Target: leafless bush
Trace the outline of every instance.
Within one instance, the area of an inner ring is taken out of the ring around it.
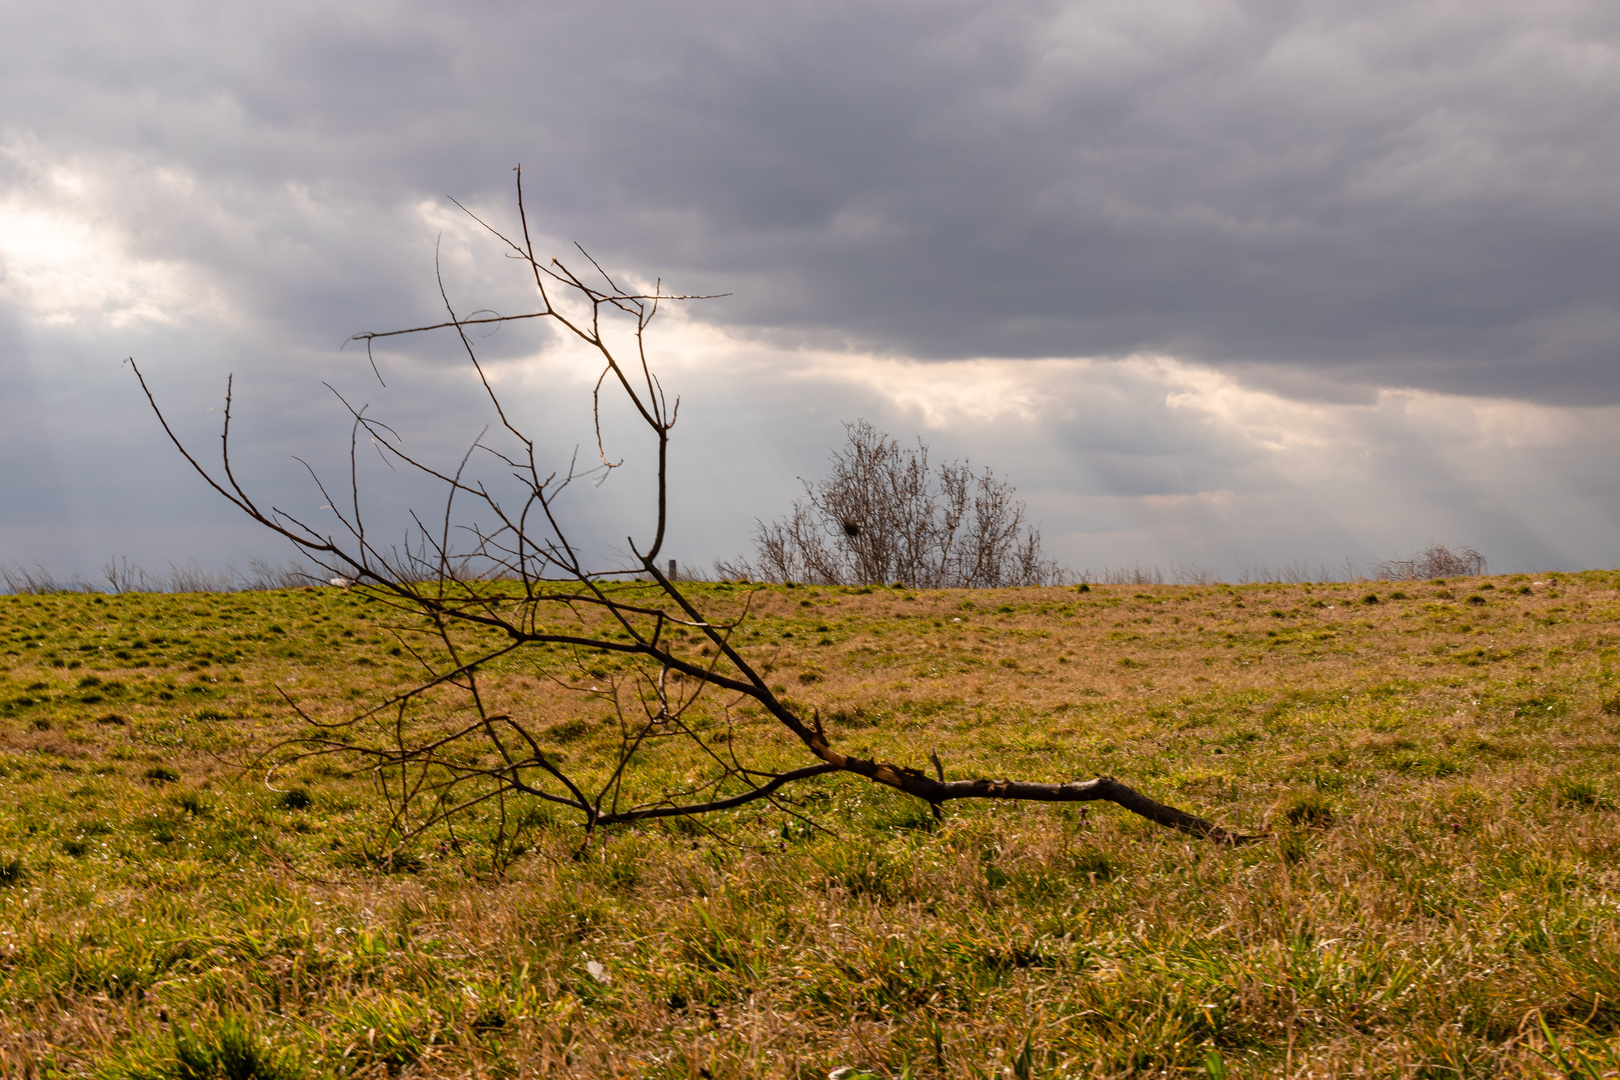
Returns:
[[[324,583],[311,569],[295,560],[283,567],[256,557],[249,560],[249,575],[238,575],[238,583],[243,590],[266,591],[297,588]]]
[[[37,561],[31,568],[20,564],[0,564],[0,581],[4,582],[9,593],[16,594],[46,595],[44,594],[94,591],[90,585],[77,577],[67,580],[58,579]]]
[[[1208,586],[1229,580],[1201,565],[1172,563],[1167,570],[1156,565],[1150,567],[1135,563],[1130,565],[1087,570],[1078,575],[1077,580],[1091,584],[1124,585],[1159,585],[1170,581],[1180,585]],[[1240,563],[1238,572],[1232,580],[1237,584],[1279,583],[1288,584],[1339,581],[1352,581],[1361,579],[1354,562],[1347,559],[1342,567],[1330,568],[1324,564],[1311,565],[1303,560],[1274,566]]]
[[[1206,586],[1220,583],[1227,580],[1215,572],[1201,565],[1172,563],[1167,570],[1155,564],[1150,567],[1135,563],[1127,566],[1112,567],[1104,566],[1100,571],[1088,569],[1078,576],[1078,580],[1092,584],[1125,585],[1160,585],[1170,581],[1180,585]],[[1344,580],[1344,573],[1319,564],[1314,570],[1307,563],[1297,562],[1276,567],[1240,565],[1235,581],[1239,584],[1270,583],[1274,582],[1294,584],[1309,582]],[[1354,576],[1353,568],[1348,572]]]
[[[137,566],[131,564],[127,556],[111,558],[102,568],[102,573],[112,593],[119,594],[142,591],[141,584],[146,574]]]
[[[211,571],[203,569],[194,557],[183,565],[169,564],[169,572],[164,577],[161,591],[201,593],[229,592],[234,590],[236,576],[231,567],[221,571]]]
[[[127,557],[118,557],[103,565],[102,573],[112,593],[144,592],[201,593],[229,592],[236,590],[237,573],[230,567],[217,571],[205,570],[194,557],[181,566],[171,562],[167,573],[153,574],[130,562]]]
[[[1077,576],[1079,581],[1090,584],[1111,585],[1163,585],[1166,579],[1164,572],[1159,566],[1145,567],[1139,562],[1129,566],[1115,567],[1105,566],[1095,571],[1088,569]]]
[[[131,563],[127,556],[117,556],[102,566],[102,576],[113,594],[199,591],[203,592],[224,591],[230,587],[231,573],[222,574],[204,571],[193,557],[185,568],[178,568],[171,562],[169,575],[151,574],[137,564]],[[195,588],[200,583],[213,587]]]
[[[1066,571],[1043,555],[1039,528],[1024,524],[1025,505],[1014,498],[1015,489],[987,468],[977,473],[965,459],[929,467],[929,448],[919,439],[916,449],[907,449],[862,418],[845,425],[847,442],[831,454],[832,472],[820,482],[804,481],[805,498],[795,501],[789,516],[772,523],[756,522],[755,561],[716,562],[716,572],[723,577],[830,585],[898,583],[917,588],[981,588],[1057,584],[1067,579]]]
[[[1378,578],[1392,580],[1422,580],[1440,578],[1480,576],[1487,571],[1487,558],[1479,552],[1469,547],[1460,547],[1454,550],[1443,544],[1433,546],[1406,559],[1388,560],[1379,564],[1374,572]]]
[[[166,573],[151,573],[125,556],[114,556],[101,566],[101,575],[106,591],[115,594],[139,593],[228,592],[239,590],[265,590],[297,588],[327,581],[296,561],[282,567],[258,558],[250,560],[250,574],[241,574],[232,565],[220,570],[206,570],[194,557],[183,564],[170,563]],[[98,587],[76,576],[67,580],[56,577],[36,561],[33,567],[0,565],[0,579],[12,593],[96,592]]]
[[[1217,583],[1219,579],[1215,573],[1197,564],[1173,564],[1171,570],[1172,578],[1177,584],[1186,585],[1206,586]]]
[[[947,778],[936,754],[930,770],[842,753],[813,713],[783,700],[743,652],[738,634],[756,597],[752,590],[708,589],[710,611],[664,572],[668,449],[678,411],[650,366],[647,333],[662,304],[691,297],[621,286],[584,253],[580,274],[559,259],[538,260],[529,239],[518,172],[518,229],[511,237],[484,225],[517,259],[536,289],[535,311],[459,317],[441,280],[447,319],[429,326],[356,336],[368,343],[399,334],[451,331],[487,394],[493,421],[460,462],[442,466],[412,456],[394,429],[354,407],[349,448],[373,444],[399,468],[389,476],[414,474],[443,484],[443,510],[412,517],[418,528],[401,547],[376,543],[353,452],[346,496],[336,499],[317,475],[314,480],[336,525],[329,531],[260,505],[237,483],[230,461],[231,389],[227,381],[219,476],[202,466],[170,427],[138,367],[136,375],[162,426],[183,456],[214,489],[255,521],[296,545],[306,559],[397,614],[396,633],[422,667],[420,682],[354,714],[327,715],[301,709],[306,733],[280,749],[282,765],[322,754],[346,757],[372,775],[386,812],[374,854],[388,860],[431,829],[458,846],[465,833],[456,826],[476,810],[496,862],[511,857],[532,814],[512,801],[575,817],[588,837],[596,828],[724,811],[762,800],[795,817],[802,812],[783,800],[783,788],[833,773],[853,774],[938,806],[955,799],[1111,801],[1161,824],[1227,844],[1249,839],[1151,799],[1112,778],[1063,782]],[[468,328],[541,318],[591,349],[602,366],[592,403],[598,420],[597,468],[543,468],[533,442],[487,380]],[[563,524],[574,480],[623,466],[602,444],[600,419],[603,391],[619,396],[648,444],[652,491],[639,534],[623,541],[630,565],[594,566]],[[968,473],[965,464],[945,475],[945,502],[989,523],[961,554],[935,536],[912,563],[893,553],[869,565],[887,571],[987,565],[957,580],[992,583],[1039,578],[1038,536],[1018,532],[1022,516],[1006,486]],[[610,751],[562,755],[544,721],[509,702],[489,669],[508,670],[525,658],[563,691],[582,695],[610,719]],[[874,432],[862,429],[857,447],[902,486],[928,476],[924,461],[900,455]],[[694,761],[689,783],[672,785],[657,764],[675,754]],[[878,516],[876,504],[841,503],[828,493],[816,507]],[[738,707],[746,704],[766,722],[738,725]],[[926,497],[903,511],[923,515]],[[850,517],[860,530],[879,518]],[[1004,559],[998,579],[989,566]]]
[[[714,562],[715,571],[712,575],[694,567],[690,564],[678,564],[676,559],[669,559],[665,575],[673,582],[698,582],[752,580],[746,573],[729,572],[725,573],[720,572],[723,568],[730,571],[737,569],[721,559]]]
[[[1354,581],[1363,579],[1354,561],[1347,558],[1342,567],[1330,568],[1320,562],[1313,568],[1308,561],[1300,560],[1275,566],[1240,564],[1236,582],[1240,584],[1272,583],[1293,584],[1339,581]]]

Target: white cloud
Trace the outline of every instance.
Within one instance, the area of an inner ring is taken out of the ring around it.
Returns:
[[[16,308],[33,325],[51,327],[98,325],[118,330],[146,324],[171,325],[214,309],[218,303],[201,284],[200,269],[177,260],[147,257],[132,249],[132,238],[106,204],[118,195],[101,179],[64,162],[44,162],[15,145],[0,150],[14,169],[21,165],[38,176],[34,185],[14,188],[0,197],[0,303]]]

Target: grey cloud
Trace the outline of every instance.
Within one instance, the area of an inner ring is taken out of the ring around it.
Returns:
[[[1203,361],[1297,367],[1331,379],[1568,401],[1614,400],[1619,202],[1607,178],[1616,162],[1616,16],[1604,10],[1252,5],[1178,27],[1169,7],[1125,15],[1114,9],[1028,10],[1003,22],[948,8],[943,15],[891,8],[863,19],[841,8],[750,25],[749,50],[702,47],[675,29],[653,102],[579,144],[608,188],[600,208],[630,215],[614,244],[640,243],[664,262],[739,288],[725,318],[804,335],[844,336],[913,355],[1104,355],[1159,348]]]
[[[713,317],[778,340],[846,341],[923,357],[1109,355],[1159,349],[1208,363],[1282,372],[1271,385],[1332,398],[1334,385],[1396,385],[1577,403],[1618,399],[1620,196],[1610,181],[1620,163],[1620,13],[1606,5],[1345,3],[1151,4],[623,5],[607,17],[592,8],[475,5],[452,15],[427,5],[215,12],[183,5],[35,14],[35,35],[11,35],[12,101],[26,88],[45,138],[187,161],[254,226],[311,248],[346,288],[300,272],[273,299],[299,310],[365,307],[363,282],[391,275],[340,249],[346,228],[312,238],[281,211],[286,183],[305,183],[341,210],[444,192],[498,204],[513,160],[526,161],[538,210],[550,229],[693,287],[737,292]],[[189,230],[166,223],[162,235],[182,244]]]

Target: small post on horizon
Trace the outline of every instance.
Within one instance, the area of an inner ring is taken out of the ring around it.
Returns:
[[[668,564],[668,579],[672,581],[677,580],[678,576],[677,569],[677,560],[671,558]]]

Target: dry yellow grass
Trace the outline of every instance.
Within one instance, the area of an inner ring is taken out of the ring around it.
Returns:
[[[350,708],[412,677],[374,606],[335,591],[216,596],[0,597],[0,872],[0,1075],[186,1076],[182,1048],[241,1046],[262,1075],[822,1076],[844,1065],[882,1076],[1620,1075],[1620,828],[1615,820],[1620,576],[1592,573],[1428,583],[918,593],[774,587],[757,595],[741,641],[793,701],[819,711],[843,745],[918,764],[936,747],[950,774],[1062,779],[1107,773],[1227,826],[1272,832],[1270,842],[1234,851],[1201,844],[1104,807],[953,806],[937,828],[925,808],[850,777],[799,791],[800,809],[836,835],[815,834],[770,809],[689,826],[617,831],[574,860],[578,834],[538,819],[532,850],[501,880],[484,873],[470,821],[462,850],[425,844],[407,873],[377,874],[354,857],[377,813],[364,777],[308,766],[268,789],[236,766],[296,727],[277,686],[318,711]],[[496,674],[501,705],[537,719],[580,762],[610,738],[596,705],[557,690],[562,656]],[[760,718],[740,711],[734,738],[792,752]],[[693,586],[719,608],[742,590]],[[675,757],[654,763],[654,779],[694,767]]]

